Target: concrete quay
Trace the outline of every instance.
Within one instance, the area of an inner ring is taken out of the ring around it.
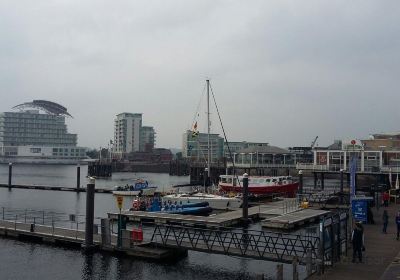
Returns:
[[[400,241],[396,241],[396,236],[397,230],[395,222],[395,215],[400,209],[400,205],[391,203],[388,208],[381,207],[378,211],[374,207],[373,212],[375,223],[374,225],[364,225],[365,243],[366,250],[363,253],[363,263],[352,263],[352,247],[349,248],[347,257],[342,257],[341,262],[335,263],[333,267],[327,269],[323,275],[314,275],[309,279],[324,279],[329,280],[333,279],[350,280],[378,280],[376,279],[386,280],[399,279],[400,275],[400,268],[399,263],[400,253]],[[384,208],[388,210],[389,220],[387,234],[382,233],[383,224],[382,217]]]

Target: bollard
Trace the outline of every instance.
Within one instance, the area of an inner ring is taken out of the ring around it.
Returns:
[[[276,279],[279,280],[283,280],[283,264],[277,264],[276,271]]]
[[[246,173],[244,174],[243,175],[243,194],[242,213],[242,218],[243,222],[247,224],[248,222],[248,174]]]
[[[80,166],[78,163],[77,170],[77,181],[76,188],[79,193],[80,189]]]
[[[293,272],[293,280],[298,280],[298,272],[297,268],[298,262],[297,257],[294,257],[292,262]]]
[[[302,195],[303,193],[303,171],[301,170],[300,169],[298,173],[299,175],[299,194]]]
[[[9,163],[9,169],[8,184],[8,188],[10,188],[11,190],[12,184],[12,163]]]
[[[93,248],[93,235],[94,213],[94,206],[95,184],[95,179],[91,177],[90,177],[87,185],[86,196],[86,214],[85,235],[85,240],[83,246],[84,250],[89,250]]]

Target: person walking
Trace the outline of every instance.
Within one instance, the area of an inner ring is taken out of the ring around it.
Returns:
[[[400,211],[398,211],[395,221],[396,221],[397,229],[397,240],[399,240],[400,230]]]
[[[383,197],[384,207],[388,207],[389,203],[390,196],[388,192],[384,192]]]
[[[389,218],[387,210],[384,210],[382,219],[383,221],[383,233],[386,234],[387,232],[387,227]]]
[[[360,221],[355,223],[355,228],[353,229],[352,236],[353,254],[353,258],[352,262],[355,262],[357,253],[359,261],[361,264],[362,260],[362,252],[364,245],[364,235],[363,228]],[[400,220],[400,215],[399,217],[399,222]]]

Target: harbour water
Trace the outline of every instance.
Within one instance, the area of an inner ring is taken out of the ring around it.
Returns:
[[[163,279],[167,280],[186,279],[255,279],[256,275],[263,274],[273,279],[277,263],[195,252],[190,251],[188,257],[176,263],[170,264],[163,264],[97,253],[90,255],[85,255],[79,250],[73,250],[64,248],[0,238],[0,279]],[[86,198],[85,193],[80,193],[38,190],[0,188],[0,207],[53,211],[71,214],[84,214]],[[22,165],[14,165],[13,170],[13,183],[20,184],[36,184],[73,187],[76,185],[76,166]],[[144,179],[166,191],[173,185],[187,183],[189,177],[177,177],[166,174],[134,173],[114,173],[111,179],[102,179],[96,180],[96,186],[103,188],[111,188],[116,185],[124,185],[138,178]],[[96,193],[95,198],[95,217],[105,217],[107,212],[113,212],[117,210],[114,196],[110,194]],[[8,177],[8,165],[0,165],[0,183],[7,183]],[[81,166],[82,181],[81,185],[85,185],[86,166]],[[128,208],[131,204],[131,200],[124,199],[124,208]],[[284,270],[288,276],[291,269],[289,265],[284,265]],[[303,268],[299,272],[303,274]]]

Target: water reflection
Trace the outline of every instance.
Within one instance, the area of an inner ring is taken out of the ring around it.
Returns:
[[[81,278],[85,280],[89,280],[92,279],[93,275],[93,254],[89,253],[85,253],[87,254],[84,254],[84,262],[83,262]]]

